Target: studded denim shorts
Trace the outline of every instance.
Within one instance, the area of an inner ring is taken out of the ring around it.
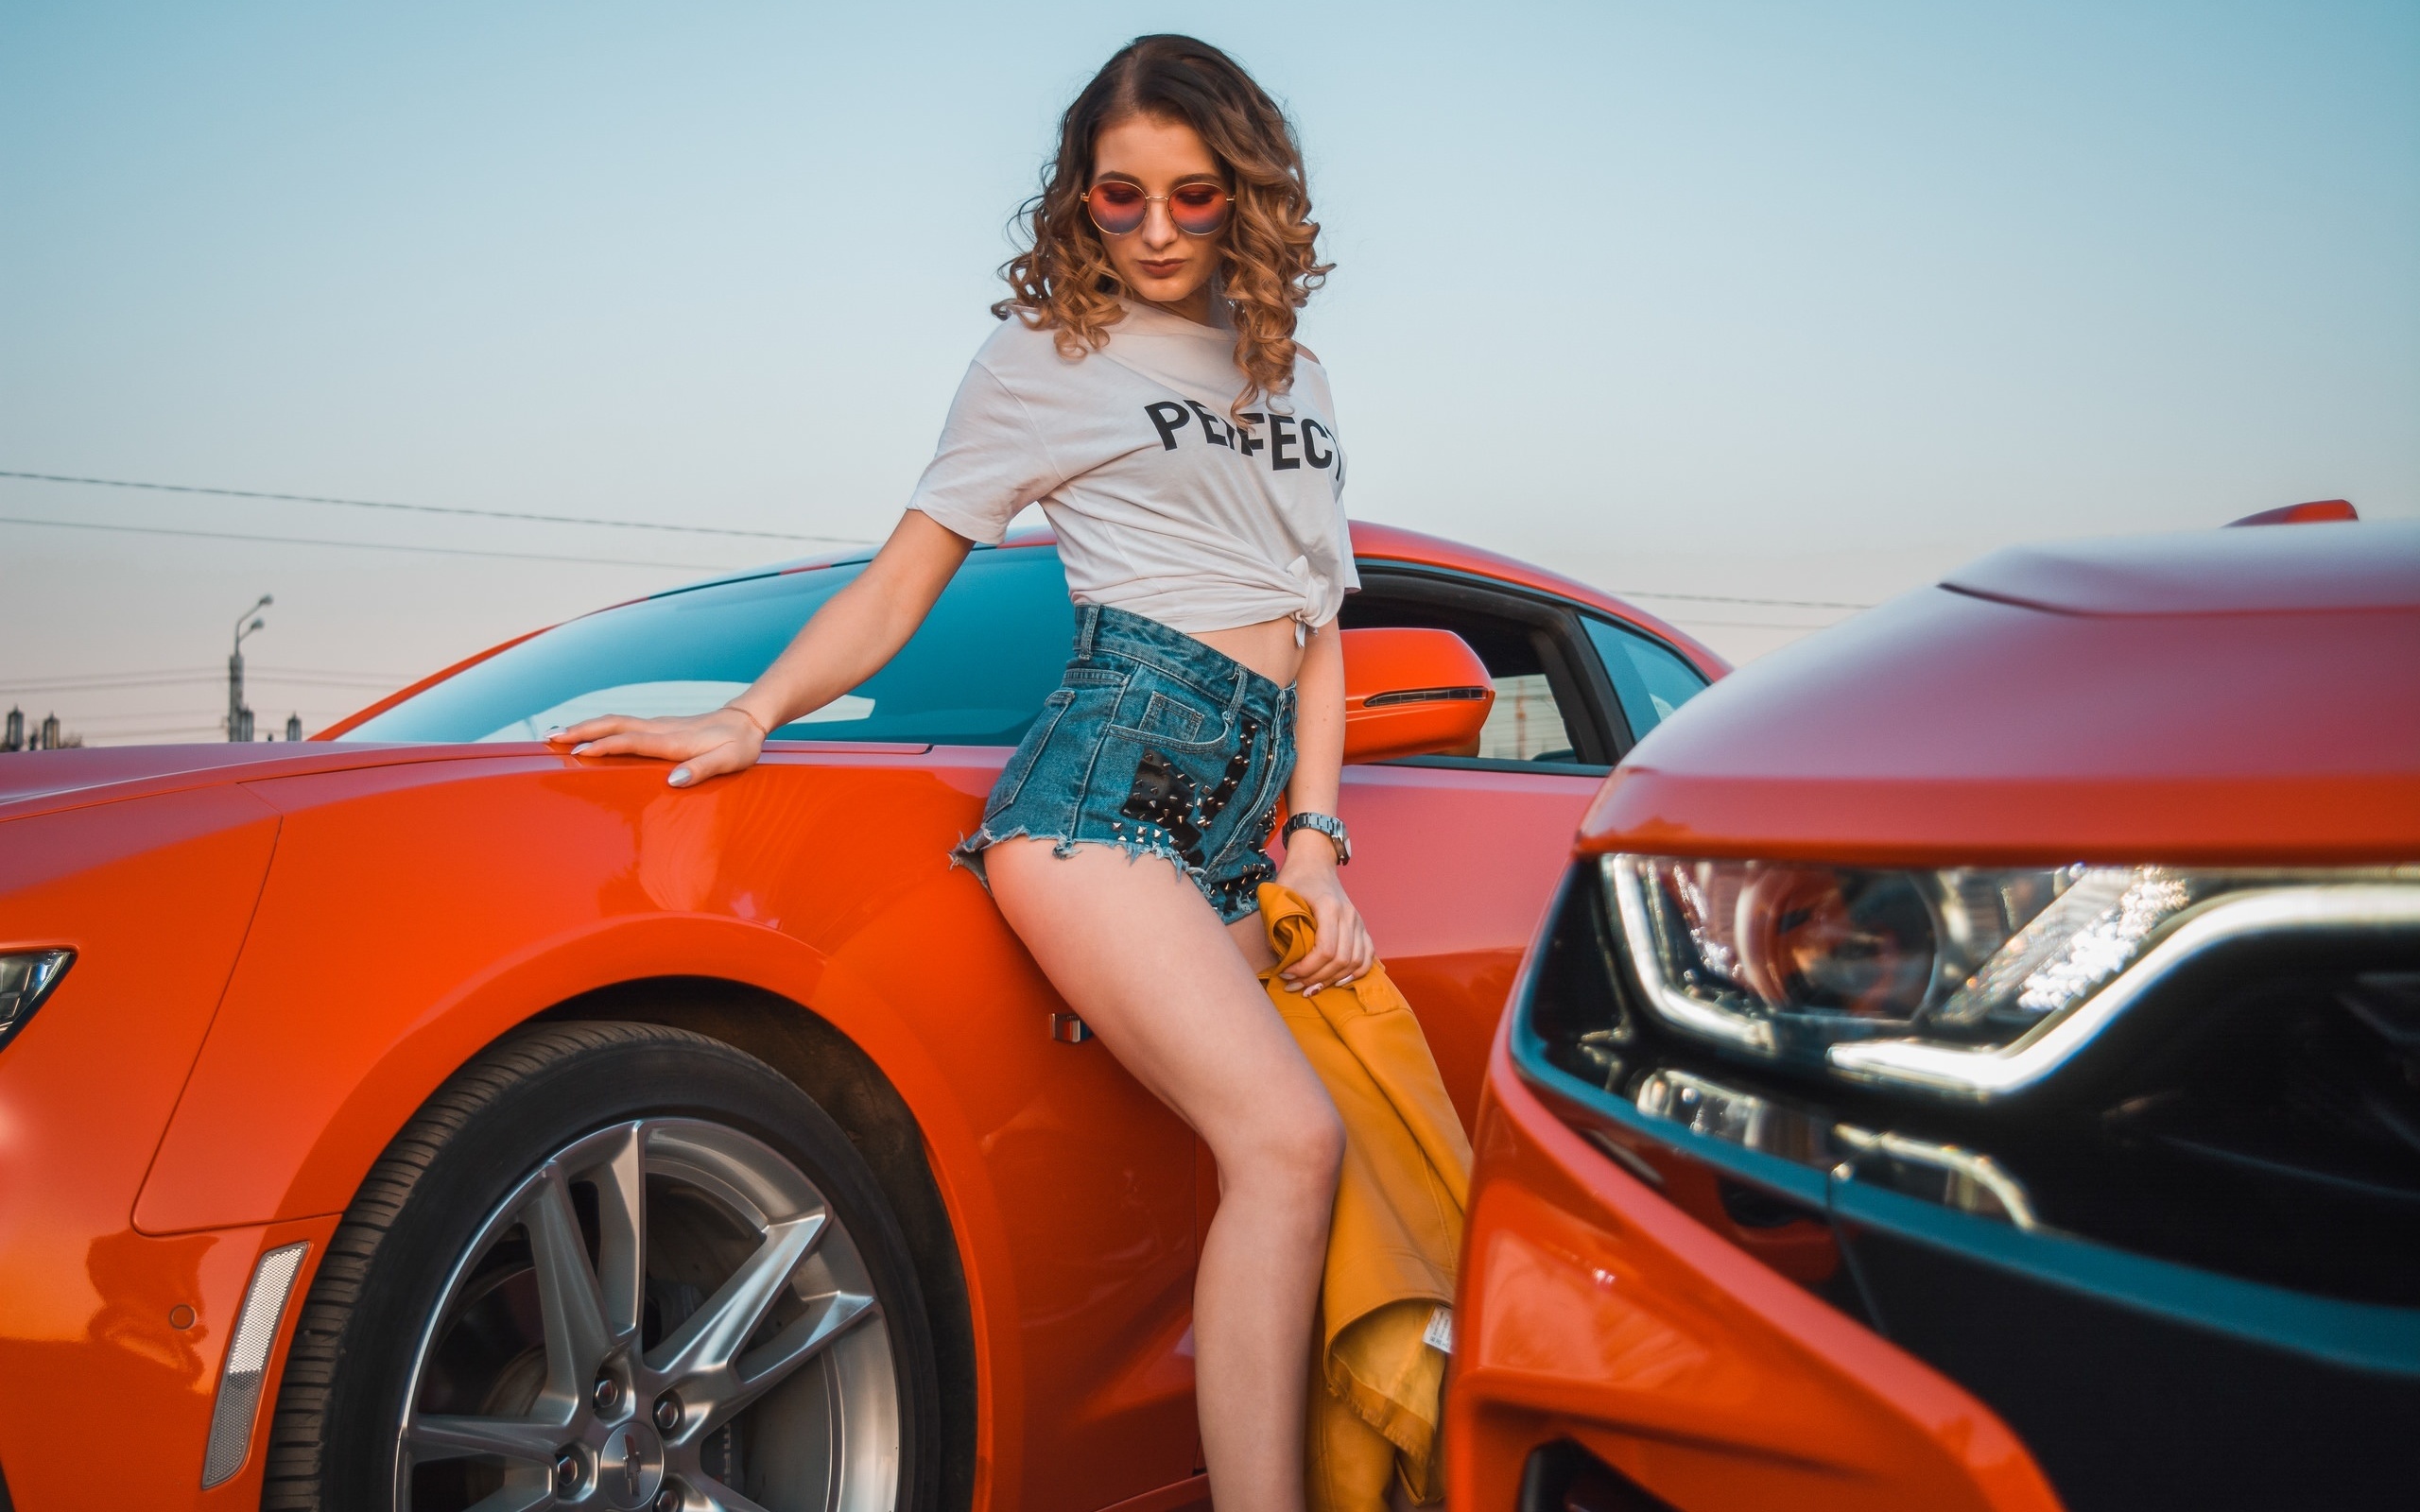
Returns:
[[[1089,604],[1077,609],[1075,648],[1063,679],[1004,770],[988,799],[981,825],[953,850],[953,859],[983,877],[983,850],[1000,839],[1050,838],[1060,857],[1085,844],[1117,846],[1132,856],[1164,856],[1198,886],[1224,921],[1233,922],[1257,911],[1256,887],[1275,875],[1263,846],[1293,764],[1294,694],[1191,637],[1132,612]]]

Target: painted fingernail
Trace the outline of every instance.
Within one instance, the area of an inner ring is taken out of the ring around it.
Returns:
[[[549,727],[545,732],[544,738],[552,740],[560,736],[563,733],[565,727],[558,725]]]
[[[585,752],[589,749],[592,743],[582,743],[573,747],[572,754],[577,756]]]
[[[680,786],[688,784],[692,779],[692,774],[688,768],[683,767],[675,769],[670,775],[668,781],[671,785]]]

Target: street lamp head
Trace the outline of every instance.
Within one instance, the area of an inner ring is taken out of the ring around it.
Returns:
[[[271,605],[273,601],[272,595],[265,593],[254,604],[238,616],[235,635],[239,647],[242,637],[251,631],[265,627],[265,621],[257,616],[257,611]],[[251,621],[249,626],[244,623],[248,618]]]
[[[273,595],[266,593],[261,596],[257,607],[268,607],[273,605]]]

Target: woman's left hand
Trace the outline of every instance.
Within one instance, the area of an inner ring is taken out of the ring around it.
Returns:
[[[1332,851],[1322,837],[1305,832],[1287,846],[1287,857],[1276,881],[1302,897],[1312,912],[1317,935],[1311,951],[1283,974],[1289,987],[1305,995],[1344,984],[1366,972],[1376,959],[1375,949],[1360,915],[1341,886]]]

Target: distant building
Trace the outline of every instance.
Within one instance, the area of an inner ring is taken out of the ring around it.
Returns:
[[[21,708],[12,707],[6,717],[5,734],[0,734],[0,751],[13,752],[24,749],[26,741],[26,721]]]
[[[298,713],[290,713],[285,725],[285,739],[290,742],[303,740],[303,729]]]

